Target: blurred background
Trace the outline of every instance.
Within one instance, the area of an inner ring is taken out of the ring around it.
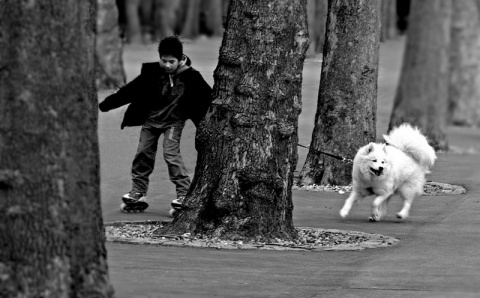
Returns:
[[[164,37],[173,34],[180,35],[185,38],[198,38],[199,36],[218,37],[222,35],[228,9],[229,0],[98,0],[102,2],[114,2],[118,11],[118,21],[122,39],[127,43],[148,43],[158,41]],[[382,0],[382,11],[385,25],[382,34],[383,39],[389,38],[402,33],[407,29],[410,0]],[[321,52],[324,38],[326,17],[328,6],[327,0],[308,0],[309,28],[312,41],[315,45],[310,47],[310,51]]]
[[[123,68],[122,55],[123,46],[134,45],[149,45],[158,43],[163,37],[174,34],[185,40],[195,40],[201,38],[217,39],[222,37],[228,11],[229,0],[98,0],[97,21],[97,51],[98,71],[97,86],[100,90],[116,88],[124,84],[126,80]],[[382,41],[394,38],[403,34],[407,29],[410,0],[382,0]],[[307,10],[309,23],[310,45],[308,50],[307,57],[314,57],[322,53],[325,36],[325,29],[328,7],[328,0],[307,0]]]
[[[118,20],[122,38],[128,43],[147,43],[159,41],[164,37],[173,34],[180,35],[185,38],[196,38],[200,36],[221,36],[223,31],[223,24],[226,18],[229,0],[120,0],[116,0],[115,3],[119,12]]]

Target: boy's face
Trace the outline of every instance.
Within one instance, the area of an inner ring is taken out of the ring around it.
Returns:
[[[162,66],[164,67],[166,72],[169,74],[170,74],[174,73],[177,69],[179,65],[179,60],[173,56],[171,55],[162,55],[160,58]]]

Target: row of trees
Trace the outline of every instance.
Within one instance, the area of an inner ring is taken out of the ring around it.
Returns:
[[[229,0],[111,0],[116,2],[119,12],[118,19],[123,37],[129,43],[147,43],[158,41],[167,35],[176,34],[188,38],[195,38],[201,35],[210,36],[222,36]],[[310,45],[308,54],[321,53],[323,49],[328,0],[307,0],[308,25],[310,34]],[[396,36],[405,30],[410,1],[382,0],[382,22],[386,25],[382,29],[381,39],[385,40]]]
[[[0,1],[0,159],[0,295],[7,297],[112,297],[113,293],[108,277],[100,203],[96,92],[94,79],[95,61],[96,0],[81,0],[66,6],[51,0],[49,4],[19,1]],[[296,238],[292,217],[292,188],[297,156],[297,126],[301,105],[302,69],[308,43],[307,2],[295,0],[265,0],[252,5],[250,0],[231,0],[217,67],[214,74],[214,103],[196,135],[198,157],[192,186],[185,201],[186,209],[168,229],[183,233],[212,234],[223,237],[270,237]],[[349,164],[340,163],[321,153],[322,150],[343,156],[352,156],[358,147],[375,139],[376,104],[381,10],[380,0],[355,1],[329,0],[322,71],[314,134],[302,175],[303,183],[350,183]],[[452,65],[452,36],[478,37],[479,0],[465,0],[470,6],[461,5],[452,0],[412,0],[404,64],[390,125],[408,121],[420,126],[439,149],[447,147],[444,132],[454,67],[476,68],[479,61],[463,54],[476,55],[478,43],[459,38],[458,65]],[[477,71],[461,81],[459,92],[476,89]],[[476,14],[468,21],[456,22],[455,15],[460,12]]]
[[[476,0],[456,1],[442,0],[411,1],[407,35],[407,41],[400,78],[388,129],[407,121],[420,127],[436,150],[449,150],[445,132],[446,126],[453,124],[480,127],[480,1]],[[355,91],[362,92],[358,85],[362,80],[349,80],[348,74],[362,71],[362,78],[367,78],[368,71],[377,71],[364,63],[364,69],[348,61],[356,61],[355,56],[362,57],[362,51],[369,51],[369,56],[378,56],[378,53],[370,50],[367,44],[356,48],[349,44],[359,40],[360,32],[355,32],[341,38],[347,41],[347,45],[338,42],[342,47],[329,45],[341,39],[334,36],[335,28],[327,34],[327,44],[324,50],[324,57],[317,112],[311,146],[300,176],[303,184],[330,184],[343,185],[349,183],[351,178],[349,166],[321,153],[322,150],[340,156],[353,157],[359,144],[368,140],[373,141],[375,136],[375,100],[370,93],[363,94],[349,93],[343,90],[350,88]],[[344,71],[342,84],[334,84],[331,94],[327,93],[330,79]],[[330,61],[329,56],[335,57],[337,51],[340,58],[335,62]],[[370,32],[370,37],[374,43],[375,34]],[[376,99],[376,87],[371,90]],[[350,56],[351,51],[355,51],[355,55]],[[361,129],[351,129],[354,125]],[[349,23],[343,22],[342,27]]]
[[[97,68],[97,88],[102,89],[113,89],[124,84],[126,79],[122,63],[122,43],[146,43],[157,42],[167,35],[176,34],[186,38],[196,38],[201,35],[212,36],[221,36],[223,33],[229,0],[97,0],[98,5],[97,22],[97,48],[96,52]],[[307,0],[308,28],[310,40],[307,56],[315,56],[323,53],[328,5],[328,0]],[[409,1],[382,0],[382,19],[381,40],[385,41],[396,37],[405,30],[409,7]]]
[[[188,38],[195,38],[201,35],[212,36],[221,36],[223,32],[223,24],[226,14],[229,0],[115,0],[119,11],[119,19],[122,35],[128,43],[149,43],[153,41],[158,41],[167,36],[172,34],[176,34]]]

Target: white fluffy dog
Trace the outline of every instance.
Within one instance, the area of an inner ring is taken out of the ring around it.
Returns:
[[[425,174],[429,173],[436,159],[435,150],[429,145],[425,136],[420,133],[419,129],[405,123],[393,129],[388,135],[383,136],[387,144],[371,143],[359,149],[354,159],[352,174],[353,182],[351,193],[340,212],[342,219],[347,216],[356,200],[372,195],[376,196],[373,202],[370,221],[379,221],[386,213],[386,204],[393,194],[399,194],[404,202],[403,208],[397,213],[397,217],[401,219],[408,217],[413,200],[422,194],[425,181]]]

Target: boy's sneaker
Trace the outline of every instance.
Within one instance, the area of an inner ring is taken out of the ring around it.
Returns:
[[[177,199],[173,200],[172,200],[171,204],[172,208],[179,210],[182,209],[184,198],[185,200],[185,196],[181,196],[177,197]]]
[[[125,194],[122,198],[122,200],[126,203],[133,203],[142,202],[146,202],[146,198],[145,194],[139,192],[131,191],[129,193]]]

